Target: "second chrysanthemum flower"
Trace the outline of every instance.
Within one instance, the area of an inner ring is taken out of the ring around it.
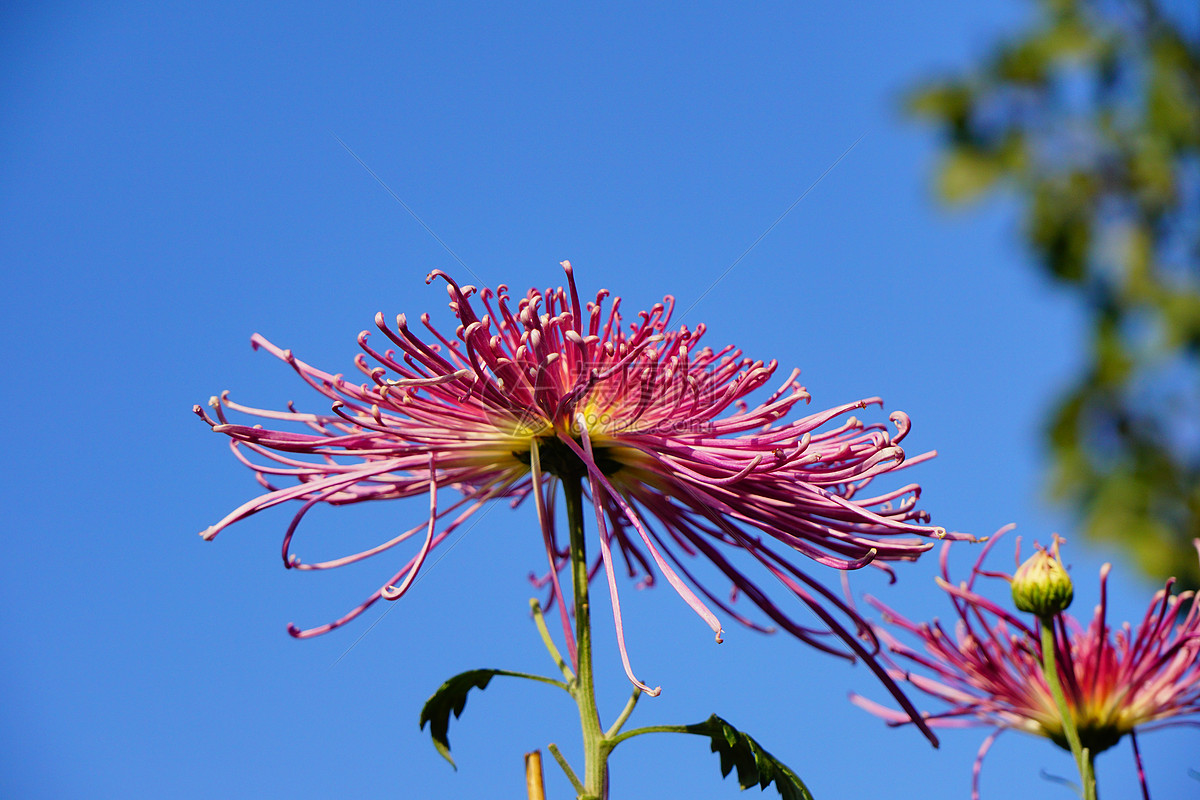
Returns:
[[[952,601],[957,618],[951,632],[935,619],[932,623],[912,621],[877,600],[868,600],[883,616],[884,624],[908,633],[916,647],[892,636],[883,625],[875,628],[893,656],[885,658],[895,679],[905,681],[947,705],[944,710],[924,716],[931,727],[989,726],[994,729],[981,745],[974,769],[972,798],[979,797],[978,779],[982,760],[998,735],[1009,729],[1048,738],[1063,748],[1069,747],[1064,722],[1044,673],[1043,641],[1052,640],[1057,674],[1080,741],[1092,758],[1134,731],[1197,723],[1191,718],[1200,715],[1200,604],[1193,602],[1193,592],[1171,593],[1173,580],[1155,594],[1140,624],[1113,627],[1108,620],[1107,580],[1111,565],[1105,564],[1100,570],[1100,600],[1087,627],[1062,611],[1070,601],[1071,587],[1057,558],[1057,538],[1053,555],[1042,549],[1011,577],[982,569],[988,552],[1012,526],[1007,526],[982,549],[969,579],[954,585],[947,569],[948,544],[942,554],[942,577],[937,581]],[[1034,613],[1022,618],[977,590],[979,577],[1009,580],[1016,603]],[[911,722],[911,716],[854,695],[855,703],[895,725]],[[1040,637],[1043,624],[1048,635]]]

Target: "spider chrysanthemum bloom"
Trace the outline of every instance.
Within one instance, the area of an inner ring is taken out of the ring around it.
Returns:
[[[623,326],[619,298],[581,303],[569,262],[563,262],[568,286],[542,292],[531,290],[513,306],[508,290],[460,286],[439,270],[428,276],[445,280],[458,329],[446,337],[422,314],[420,337],[402,314],[391,328],[380,313],[374,322],[390,344],[377,349],[360,333],[359,383],[318,370],[255,334],[253,343],[285,361],[316,391],[333,401],[331,413],[260,410],[213,397],[213,417],[197,406],[196,411],[214,430],[229,436],[235,455],[254,470],[267,492],[241,506],[201,534],[209,540],[233,522],[290,500],[301,504],[283,538],[283,561],[288,568],[313,570],[340,566],[382,553],[413,537],[420,542],[417,552],[358,606],[332,623],[291,633],[305,638],[345,624],[380,599],[397,599],[411,586],[429,552],[484,504],[505,497],[516,503],[532,495],[539,512],[549,567],[541,580],[562,612],[565,636],[571,640],[558,574],[570,560],[551,523],[556,481],[582,481],[595,508],[600,552],[590,574],[605,570],[625,670],[636,684],[625,649],[616,579],[617,561],[644,586],[661,574],[720,638],[721,626],[711,607],[759,630],[767,629],[733,609],[735,596],[746,596],[774,625],[823,650],[863,658],[883,677],[872,656],[878,645],[850,606],[791,561],[798,554],[840,571],[916,558],[946,531],[927,526],[928,514],[916,508],[919,486],[909,484],[871,496],[864,490],[875,477],[933,456],[931,452],[907,460],[899,444],[910,428],[907,416],[893,412],[894,433],[881,424],[865,424],[849,414],[882,402],[871,398],[784,422],[795,405],[810,400],[793,371],[753,409],[744,398],[771,382],[777,363],[751,360],[731,346],[715,350],[701,344],[705,326],[669,328],[672,297]],[[289,549],[298,523],[315,504],[429,496],[430,514],[422,523],[365,551],[322,563],[304,563]],[[736,555],[754,559],[813,610],[820,626],[801,626],[730,558]],[[702,555],[733,585],[727,601],[697,581],[686,561]],[[261,418],[268,426],[231,423],[226,410]],[[438,489],[454,489],[456,502],[444,503]],[[278,430],[284,422],[299,423],[306,431]]]
[[[968,580],[953,585],[946,566],[949,544],[942,550],[940,587],[949,595],[957,615],[954,633],[948,633],[938,621],[916,624],[873,598],[867,600],[882,614],[884,622],[910,634],[920,647],[909,647],[880,626],[875,629],[892,656],[883,656],[895,677],[948,704],[947,710],[924,716],[931,727],[989,726],[994,728],[979,749],[973,772],[973,799],[979,796],[978,782],[982,759],[1000,733],[1012,729],[1048,738],[1068,750],[1061,717],[1043,674],[1039,624],[1036,616],[1020,617],[975,591],[978,577],[1012,580],[1007,575],[983,570],[983,559],[1010,525],[984,546]],[[1057,670],[1082,744],[1093,756],[1115,745],[1125,734],[1196,722],[1187,718],[1200,714],[1200,604],[1193,602],[1193,592],[1171,593],[1173,580],[1156,593],[1136,629],[1127,622],[1114,629],[1108,623],[1106,583],[1111,564],[1100,569],[1100,600],[1086,628],[1066,612],[1053,616]],[[854,703],[896,725],[911,722],[911,716],[853,695]]]

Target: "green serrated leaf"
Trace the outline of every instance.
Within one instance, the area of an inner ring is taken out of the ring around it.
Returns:
[[[703,722],[687,726],[687,731],[694,734],[708,736],[711,742],[711,750],[719,755],[723,778],[736,768],[739,785],[743,790],[757,784],[763,791],[771,782],[775,784],[783,800],[813,800],[811,793],[796,774],[759,745],[752,737],[736,729],[723,719],[714,714]]]
[[[500,670],[488,669],[478,669],[464,672],[449,679],[440,686],[428,700],[422,709],[420,717],[420,726],[422,730],[429,724],[433,744],[441,755],[457,770],[456,764],[450,754],[448,735],[448,729],[451,711],[456,719],[460,716],[465,706],[468,693],[473,688],[483,690],[494,676],[504,672]]]

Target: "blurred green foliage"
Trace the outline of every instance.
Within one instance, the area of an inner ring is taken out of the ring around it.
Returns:
[[[1024,206],[1024,234],[1038,263],[1052,279],[1079,296],[1089,312],[1090,347],[1085,366],[1055,407],[1044,431],[1052,458],[1051,495],[1076,509],[1089,536],[1122,545],[1144,572],[1156,579],[1174,575],[1193,588],[1200,586],[1194,538],[1200,537],[1200,4],[1189,0],[1178,3],[1042,0],[1033,5],[1029,28],[999,45],[969,74],[927,83],[909,97],[910,112],[939,125],[945,144],[937,179],[939,195],[949,204],[964,204],[999,190],[1014,192]]]

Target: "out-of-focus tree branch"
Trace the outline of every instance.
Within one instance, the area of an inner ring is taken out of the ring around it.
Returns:
[[[1039,0],[1031,27],[999,45],[969,74],[931,82],[909,96],[910,111],[939,125],[945,146],[937,177],[939,195],[949,204],[964,204],[995,191],[1013,191],[1024,205],[1024,234],[1040,268],[1082,300],[1089,312],[1091,340],[1087,364],[1050,414],[1045,431],[1052,462],[1049,484],[1054,497],[1075,507],[1091,537],[1123,545],[1145,572],[1157,580],[1173,574],[1194,588],[1200,584],[1192,538],[1200,537],[1200,12],[1190,0],[1173,5],[1152,0]]]

